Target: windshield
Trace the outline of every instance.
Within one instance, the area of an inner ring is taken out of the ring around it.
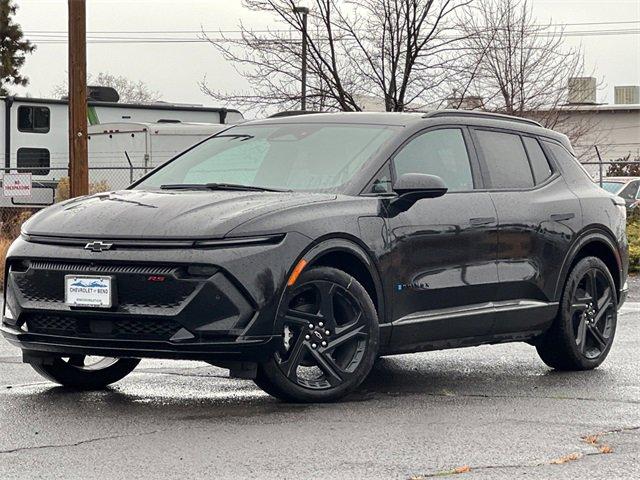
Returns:
[[[338,191],[400,128],[380,125],[334,124],[270,124],[266,125],[240,125],[218,134],[166,164],[135,187],[139,189],[158,188],[172,188],[213,185],[246,186],[277,190],[312,191]]]
[[[602,188],[611,193],[615,194],[619,192],[620,190],[624,185],[624,183],[618,182],[610,182],[604,181],[602,184]]]

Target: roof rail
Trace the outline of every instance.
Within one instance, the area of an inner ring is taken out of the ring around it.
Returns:
[[[485,118],[490,119],[515,122],[541,127],[543,126],[537,121],[525,118],[502,114],[489,112],[463,110],[449,109],[443,110],[436,110],[424,114],[422,118],[447,117],[445,116],[460,117]]]
[[[324,113],[322,112],[317,111],[297,110],[293,110],[291,111],[284,111],[278,112],[267,117],[268,118],[274,118],[285,117],[303,115],[309,114]]]

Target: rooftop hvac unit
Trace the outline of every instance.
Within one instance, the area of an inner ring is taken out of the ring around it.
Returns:
[[[640,104],[640,86],[615,86],[614,89],[615,104]]]
[[[447,109],[475,110],[484,108],[484,101],[483,97],[479,96],[466,96],[462,98],[455,96],[454,92],[454,96],[447,98]]]
[[[568,82],[568,104],[596,104],[596,94],[597,82],[595,77],[571,77]]]

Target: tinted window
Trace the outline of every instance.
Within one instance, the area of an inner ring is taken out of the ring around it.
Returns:
[[[462,131],[458,129],[438,129],[418,136],[409,142],[394,159],[394,164],[397,176],[408,173],[419,173],[436,175],[442,178],[449,191],[464,191],[473,189],[473,180],[470,163]]]
[[[631,182],[623,189],[617,195],[626,200],[635,200],[638,193],[638,182]]]
[[[522,137],[524,143],[526,148],[536,184],[540,184],[547,180],[552,174],[552,170],[546,157],[540,145],[536,139],[529,137]]]
[[[35,175],[46,175],[49,173],[50,161],[50,154],[49,150],[41,148],[19,148],[17,151],[17,165],[19,173],[31,173]]]
[[[480,147],[486,162],[488,169],[490,188],[529,188],[534,186],[533,176],[522,141],[518,135],[489,131],[476,131]]]
[[[37,133],[45,133],[49,132],[50,126],[50,111],[48,107],[30,106],[20,106],[18,109],[18,130],[22,132]]]

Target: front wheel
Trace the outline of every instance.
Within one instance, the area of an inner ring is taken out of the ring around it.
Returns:
[[[55,357],[52,361],[44,363],[32,363],[32,367],[42,376],[54,382],[64,386],[82,389],[101,389],[120,380],[133,371],[140,361],[139,359],[121,358],[95,357],[80,355],[73,355],[66,357]]]
[[[299,278],[296,286],[288,292],[283,300],[276,323],[282,330],[283,340],[282,348],[267,362],[259,366],[256,384],[271,395],[287,401],[304,402],[326,402],[338,400],[352,391],[366,378],[377,356],[379,335],[377,314],[373,303],[366,290],[356,279],[344,272],[330,267],[317,267],[304,272]]]
[[[560,370],[586,370],[595,368],[601,364],[607,356],[613,343],[617,320],[617,294],[614,281],[606,265],[597,257],[585,257],[578,262],[568,276],[564,289],[559,313],[552,327],[537,343],[536,348],[542,360],[552,368]]]

